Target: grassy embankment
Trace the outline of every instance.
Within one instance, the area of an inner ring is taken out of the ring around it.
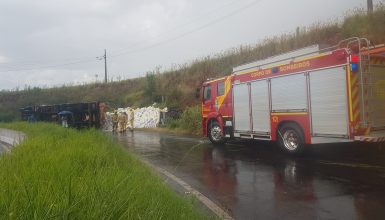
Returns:
[[[347,13],[344,19],[340,21],[321,22],[308,27],[300,27],[298,32],[287,33],[280,36],[271,36],[256,44],[244,45],[236,47],[232,45],[221,53],[197,59],[190,63],[183,64],[167,70],[157,69],[148,73],[147,77],[125,80],[117,80],[106,84],[102,83],[95,83],[79,86],[68,85],[60,87],[46,89],[25,87],[16,91],[0,91],[0,121],[12,121],[19,117],[18,108],[25,106],[32,105],[73,102],[92,101],[98,100],[107,102],[111,106],[133,106],[137,107],[148,106],[155,102],[160,102],[163,95],[163,106],[185,109],[199,104],[199,100],[194,97],[195,88],[208,78],[218,77],[230,74],[233,67],[246,63],[314,44],[323,44],[334,45],[339,41],[354,36],[365,37],[369,39],[375,44],[385,43],[385,5],[380,3],[369,17],[364,9],[357,9]],[[185,126],[183,120],[178,122],[170,121],[169,127],[181,129]],[[201,117],[193,119],[199,122]],[[197,133],[198,129],[192,132]],[[187,130],[191,130],[189,125]]]
[[[0,124],[0,126],[22,131],[28,135],[27,139],[9,153],[0,156],[0,219],[46,219],[50,218],[59,219],[204,219],[208,217],[195,208],[192,198],[182,198],[170,189],[147,167],[99,131],[93,130],[86,130],[80,131],[62,128],[56,125],[39,123],[35,124],[18,123]]]
[[[179,119],[176,120],[172,119],[168,119],[166,122],[166,128],[170,131],[174,131],[180,133],[187,133],[196,135],[200,135],[202,133],[201,120],[201,110],[200,105],[199,105],[191,107],[187,107]]]

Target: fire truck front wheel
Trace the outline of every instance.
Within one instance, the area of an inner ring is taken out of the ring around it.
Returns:
[[[304,141],[304,137],[301,131],[301,130],[296,124],[292,123],[287,123],[285,124],[279,128],[278,132],[279,144],[282,149],[286,152],[290,154],[298,154],[302,152],[303,152],[305,145]]]
[[[223,137],[222,130],[219,123],[215,121],[209,125],[209,129],[208,134],[210,141],[214,144],[221,144],[225,143],[225,138]]]

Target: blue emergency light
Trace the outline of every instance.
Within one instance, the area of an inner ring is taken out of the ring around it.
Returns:
[[[359,68],[359,56],[357,55],[351,55],[350,58],[350,64],[351,62],[350,66],[351,72],[357,72]]]
[[[358,71],[358,67],[359,67],[358,63],[351,63],[350,66],[352,72],[354,72]]]

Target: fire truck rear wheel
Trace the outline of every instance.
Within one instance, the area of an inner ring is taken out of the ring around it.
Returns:
[[[296,124],[292,123],[286,123],[279,129],[278,134],[279,144],[282,149],[286,152],[290,154],[297,154],[302,153],[305,147],[304,138],[301,130]]]
[[[214,144],[224,144],[225,142],[225,138],[223,137],[222,130],[219,123],[215,121],[214,122],[213,121],[209,127],[209,131],[208,134],[210,141]]]

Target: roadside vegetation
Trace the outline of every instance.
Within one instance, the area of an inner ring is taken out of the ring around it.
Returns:
[[[200,105],[198,105],[191,107],[187,107],[179,119],[168,119],[166,122],[166,127],[171,130],[179,130],[179,131],[188,133],[198,135],[202,133],[201,120],[201,109]]]
[[[0,156],[0,219],[140,219],[208,219],[209,217],[196,208],[192,198],[182,198],[166,186],[164,182],[147,167],[101,132],[94,130],[81,130],[65,129],[56,125],[44,123],[13,123],[11,124],[0,124],[0,126],[25,132],[28,138],[10,152]]]
[[[385,43],[385,5],[380,3],[371,15],[367,15],[366,10],[362,9],[356,9],[346,13],[345,18],[340,21],[335,20],[324,23],[318,23],[308,27],[299,27],[291,33],[287,33],[280,36],[271,36],[256,44],[250,45],[244,45],[228,49],[221,53],[215,55],[199,58],[192,62],[178,65],[166,70],[159,67],[147,73],[145,77],[133,79],[112,81],[107,84],[97,82],[80,86],[65,85],[61,87],[43,89],[25,86],[14,91],[6,91],[0,92],[0,121],[10,121],[19,119],[18,108],[30,105],[50,104],[70,102],[104,101],[111,107],[126,106],[141,107],[150,105],[155,102],[162,106],[175,107],[185,110],[194,117],[195,111],[189,110],[200,103],[195,97],[195,90],[208,78],[218,77],[231,74],[233,67],[246,63],[314,44],[329,45],[334,45],[341,40],[354,36],[365,37],[371,40],[373,44]],[[177,129],[186,129],[185,122],[181,121],[170,120],[168,126]],[[191,117],[185,115],[185,119]],[[191,127],[196,129],[195,124]]]

